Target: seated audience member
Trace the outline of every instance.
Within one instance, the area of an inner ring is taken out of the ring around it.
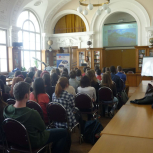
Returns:
[[[99,70],[96,71],[97,77],[98,82],[100,83],[102,79],[101,72],[100,68]]]
[[[68,84],[67,88],[64,90],[67,91],[70,95],[71,93],[74,97],[76,94],[76,92],[73,86],[71,86]]]
[[[46,127],[40,115],[36,110],[26,107],[26,103],[29,99],[29,93],[30,85],[24,82],[20,82],[14,85],[13,94],[16,100],[16,101],[15,105],[9,105],[6,107],[5,108],[3,114],[5,119],[6,118],[11,118],[16,120],[20,122],[24,125],[27,130],[28,134],[29,134],[30,142],[32,149],[36,149],[42,147],[47,144],[52,143],[52,152],[55,153],[59,153],[64,152],[64,147],[65,147],[68,136],[66,129],[50,129],[46,130]],[[24,147],[28,147],[26,146],[21,146]],[[67,151],[69,152],[69,148]]]
[[[99,70],[99,66],[96,65],[94,68],[94,71],[97,78],[97,74],[96,71]]]
[[[60,70],[57,68],[56,67],[56,72],[59,77],[60,75]]]
[[[54,73],[56,73],[56,69],[52,69],[50,72],[50,75]]]
[[[73,87],[75,90],[76,93],[77,91],[78,86],[79,88],[79,81],[76,80],[76,72],[74,70],[70,72],[70,74],[69,85]]]
[[[112,90],[113,95],[114,99],[113,97],[113,102],[117,102],[118,104],[118,99],[116,97],[117,92],[116,91],[116,87],[112,80],[111,81],[111,76],[110,78],[109,74],[105,73],[104,75],[103,73],[103,77],[101,85],[103,88],[103,86],[108,87]],[[115,109],[117,105],[115,104],[112,108],[110,112],[110,116],[113,116],[114,112]],[[108,105],[105,105],[105,114],[107,117],[108,113]],[[106,103],[112,103],[112,101],[106,101]]]
[[[31,73],[29,72],[33,72],[34,76],[35,75],[35,71],[36,71],[35,67],[30,67],[28,72]]]
[[[35,78],[39,78],[42,72],[41,70],[37,70],[35,74]]]
[[[106,67],[103,67],[102,72],[101,76],[102,75],[107,71],[105,71]]]
[[[11,89],[9,93],[10,98],[14,99],[13,90],[14,85],[19,82],[24,80],[22,79],[24,78],[18,77],[14,77],[12,81],[12,84]]]
[[[110,69],[112,82],[113,80],[116,84],[117,92],[121,92],[122,90],[122,86],[121,82],[120,77],[116,75],[116,70],[114,66],[111,66]]]
[[[70,94],[66,91],[64,90],[69,86],[68,82],[69,83],[67,78],[63,77],[61,77],[58,81],[58,83],[56,85],[55,92],[52,97],[52,101],[55,102],[57,102],[63,105],[63,106],[66,110],[68,115],[69,125],[71,127],[73,127],[75,125],[76,121],[75,116],[73,112],[73,108],[75,107],[74,98],[74,96]],[[55,126],[58,127],[62,127],[64,128],[68,126],[67,123],[55,123]]]
[[[98,82],[97,83],[97,79],[95,75],[94,71],[90,70],[91,71],[87,71],[86,75],[88,76],[90,81],[91,87],[94,87],[96,91],[96,95],[97,99],[96,102],[98,102],[98,93],[100,86]]]
[[[6,85],[6,77],[3,75],[1,75],[0,78],[3,82],[4,84],[4,90],[6,94],[10,94],[9,93],[11,89],[10,87]]]
[[[32,83],[32,79],[29,77],[28,77],[24,79],[24,82],[28,83],[30,86],[30,92],[34,91],[33,90],[32,86],[31,88]]]
[[[83,72],[82,76],[85,76],[87,67],[85,67],[83,68],[84,74]]]
[[[4,84],[2,80],[0,78],[0,85],[2,94],[6,93],[5,92]]]
[[[21,73],[21,75],[16,76],[18,77],[21,77],[24,81],[24,77]]]
[[[30,93],[30,97],[29,99],[38,103],[41,107],[43,112],[44,120],[45,124],[48,124],[48,120],[47,111],[46,107],[47,105],[50,101],[49,97],[48,96],[45,92],[45,86],[42,78],[36,78],[34,82],[33,91],[34,92]]]
[[[55,87],[57,83],[59,78],[57,74],[56,73],[52,73],[54,74],[51,74],[50,79],[52,88],[53,87]]]
[[[106,73],[107,71],[110,72],[110,68],[108,67],[106,67],[105,70]]]
[[[20,75],[22,75],[21,70],[20,72],[19,70],[15,72],[14,77],[16,77]]]
[[[67,72],[62,72],[62,73],[61,77],[65,77],[69,80],[70,77],[68,76]]]
[[[4,102],[2,97],[2,93],[1,84],[0,86],[0,125],[1,125],[4,119],[3,116],[3,110],[7,105],[8,104]],[[0,139],[1,141],[1,137]]]
[[[42,78],[44,74],[49,74],[50,75],[48,71],[44,70],[40,75],[40,78]]]
[[[89,95],[93,101],[94,103],[96,100],[96,93],[95,88],[90,86],[90,80],[88,76],[84,76],[83,78],[82,76],[80,83],[80,87],[78,87],[77,92],[80,93],[84,93]]]
[[[33,82],[34,79],[34,73],[33,72],[29,72],[28,75],[29,79],[30,77]]]
[[[82,77],[81,71],[82,70],[78,69],[76,71],[76,80],[80,82],[80,81]]]
[[[63,72],[66,72],[68,76],[69,72],[68,74],[68,69],[64,67],[63,70]]]
[[[50,75],[48,74],[44,74],[42,78],[44,82],[45,86],[45,92],[49,95],[50,99],[51,102],[52,99],[52,95],[55,91],[55,87],[53,87],[51,86]]]

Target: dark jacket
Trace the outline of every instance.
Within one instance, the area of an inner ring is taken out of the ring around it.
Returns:
[[[117,84],[116,85],[117,92],[121,92],[122,90],[122,84],[120,78],[120,77],[115,74],[111,73],[111,77],[112,81],[113,81]]]

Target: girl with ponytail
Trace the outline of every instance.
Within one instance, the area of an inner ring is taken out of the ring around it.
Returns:
[[[55,88],[55,92],[52,97],[52,102],[56,102],[62,104],[65,109],[66,109],[67,113],[70,126],[73,127],[73,126],[76,122],[76,121],[75,117],[73,113],[73,109],[75,106],[74,100],[74,96],[66,91],[66,90],[69,85],[68,79],[65,77],[61,77],[58,81]],[[56,123],[58,122],[55,123],[56,127],[63,128],[67,128],[67,123]]]

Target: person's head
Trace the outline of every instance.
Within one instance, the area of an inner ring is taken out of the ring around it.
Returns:
[[[3,95],[4,92],[5,94],[4,84],[2,80],[0,78],[0,87]]]
[[[48,71],[44,70],[40,75],[41,79],[45,73],[46,75],[46,73],[50,75]]]
[[[29,77],[28,77],[24,79],[24,82],[28,83],[31,87],[32,82],[32,79]]]
[[[16,76],[18,77],[21,77],[24,81],[24,77],[21,73],[21,75]]]
[[[114,74],[116,73],[116,70],[114,66],[111,66],[110,68],[110,72]]]
[[[66,77],[63,77],[59,78],[59,79],[56,85],[55,90],[55,94],[57,98],[59,98],[63,90],[67,88],[69,86],[69,82],[67,78]]]
[[[51,74],[50,78],[51,86],[56,86],[57,82],[59,78],[59,77],[56,73],[52,73],[54,74]]]
[[[89,72],[88,70],[86,74],[89,78],[90,82],[97,82],[97,77],[96,79],[95,72],[94,74],[92,70],[89,70]]]
[[[111,75],[110,71],[106,71],[105,73],[109,75],[109,76],[111,80]]]
[[[105,68],[105,72],[110,71],[110,69],[111,68],[107,67]]]
[[[16,77],[20,75],[22,75],[21,70],[20,72],[19,70],[15,72],[14,77]]]
[[[4,75],[0,75],[0,78],[3,82],[5,86],[6,84],[6,77]]]
[[[29,100],[30,89],[30,85],[27,83],[22,81],[17,83],[16,83],[13,88],[13,94],[17,102],[18,101],[23,101],[24,99],[25,103]]]
[[[122,67],[121,66],[117,66],[117,71],[120,72],[122,71]]]
[[[40,76],[42,72],[41,70],[37,70],[35,74],[35,78],[41,77]]]
[[[76,71],[76,76],[78,77],[82,76],[81,71],[82,70],[78,69]]]
[[[30,67],[29,70],[29,72],[33,72],[34,76],[35,74],[35,68],[34,67]]]
[[[40,94],[44,94],[45,93],[45,89],[44,82],[42,78],[36,78],[34,82],[33,89],[33,91],[35,98],[37,101],[38,103],[37,96]]]
[[[88,62],[89,61],[89,57],[87,56],[86,55],[85,61]]]
[[[63,70],[63,72],[66,72],[68,76],[68,69],[64,67]]]
[[[50,75],[48,74],[44,74],[42,78],[44,82],[45,86],[50,86],[51,81],[50,80]]]
[[[79,69],[77,67],[73,70],[77,71]]]
[[[103,73],[105,73],[105,68],[107,67],[103,67],[102,72]]]
[[[90,85],[90,80],[88,76],[83,76],[80,81],[80,86],[83,88],[91,86]]]
[[[96,73],[97,70],[99,70],[99,66],[96,65],[94,69]]]
[[[86,74],[88,70],[89,71],[90,71],[90,67],[87,67],[86,70]]]
[[[52,69],[50,72],[50,75],[54,73],[56,73],[56,69]]]
[[[23,81],[23,78],[19,77],[14,77],[12,81],[12,86],[11,87],[10,94],[13,98],[13,88],[16,83]]]
[[[102,85],[107,86],[111,88],[112,84],[112,81],[109,75],[110,74],[105,73],[103,74]]]
[[[28,77],[32,79],[33,81],[34,77],[34,73],[33,72],[29,72],[28,75]]]
[[[76,78],[76,74],[75,70],[72,70],[70,73],[70,77],[71,79],[75,79]]]
[[[85,74],[86,72],[87,67],[84,67],[83,70]]]
[[[99,68],[97,71],[96,69],[96,74],[99,75],[101,75],[101,70]]]
[[[57,68],[56,67],[56,72],[59,77],[60,75],[60,70]]]
[[[61,78],[62,77],[68,77],[67,72],[62,72]]]

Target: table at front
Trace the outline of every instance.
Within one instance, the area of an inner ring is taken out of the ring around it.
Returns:
[[[113,135],[109,135],[103,134],[96,144],[94,146],[90,151],[89,153],[152,153],[153,151],[153,139],[140,138],[132,137],[121,136]]]

